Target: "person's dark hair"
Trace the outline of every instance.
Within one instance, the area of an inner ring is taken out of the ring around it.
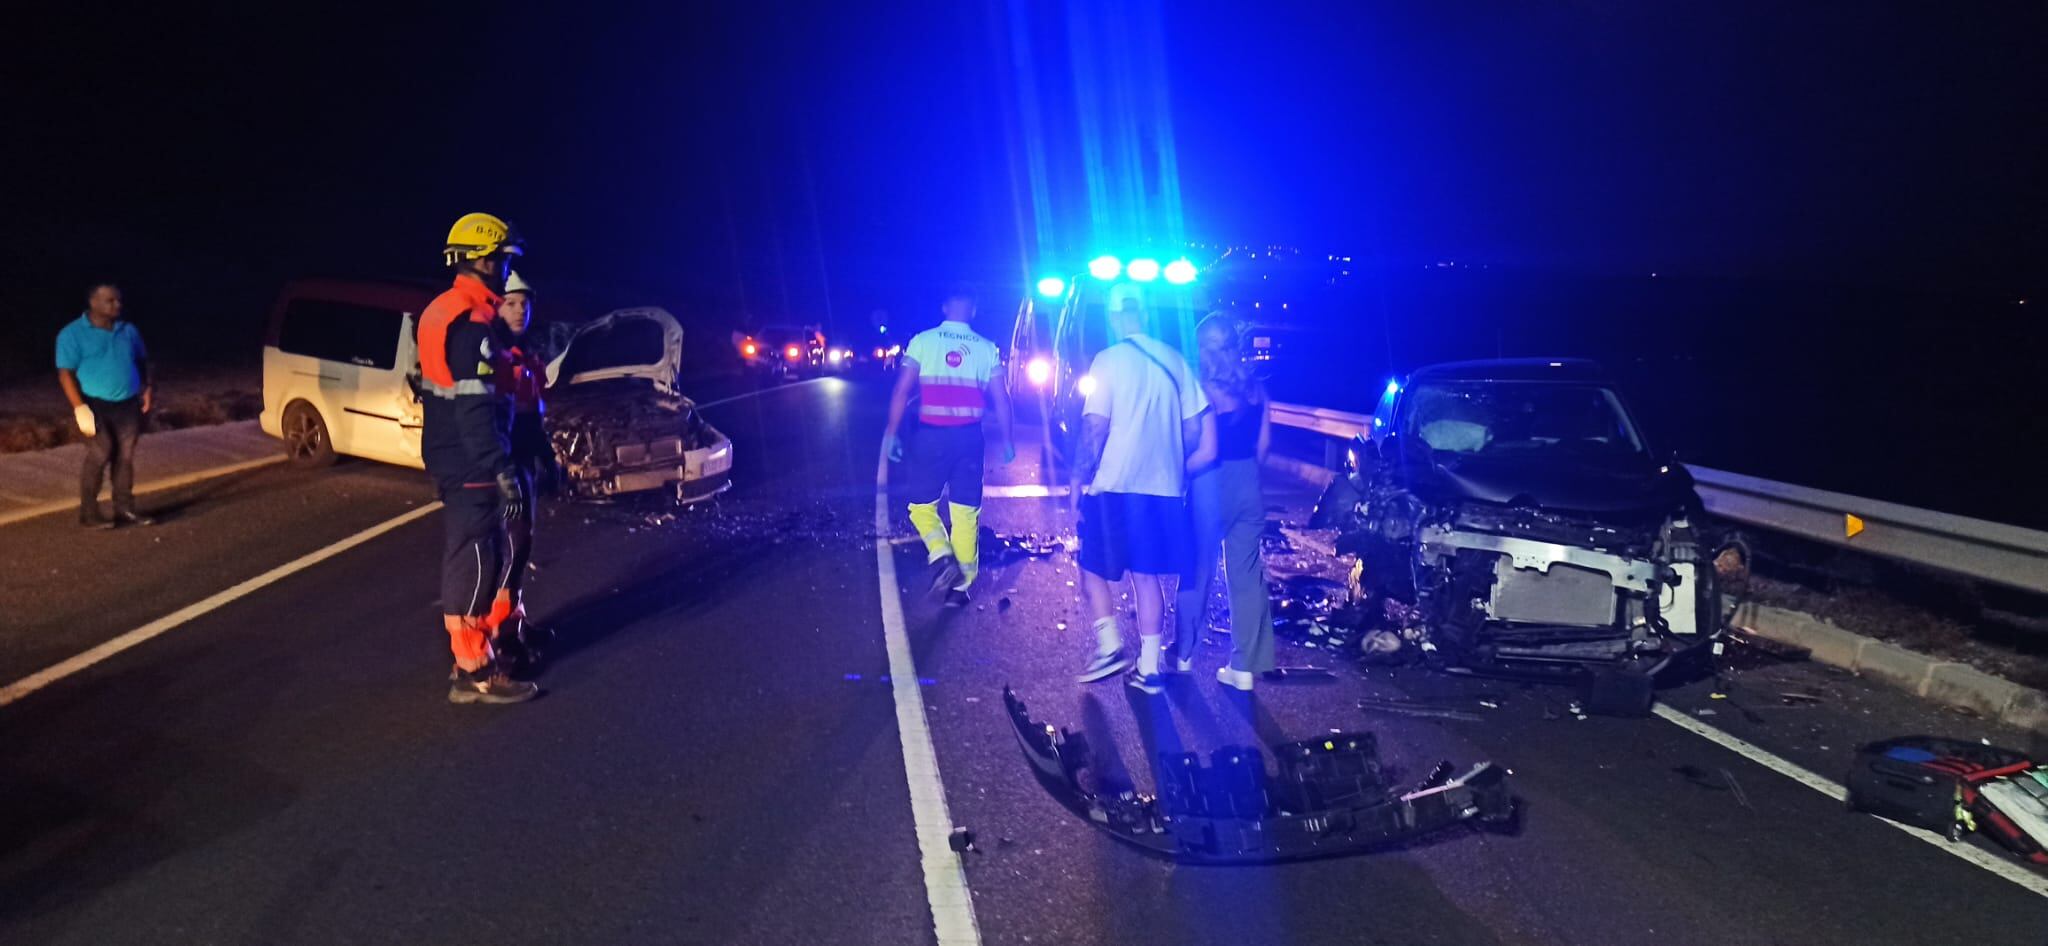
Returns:
[[[116,292],[120,291],[120,286],[115,282],[108,280],[100,280],[89,283],[86,295],[88,301],[97,294],[98,290],[102,288],[109,288],[115,290]]]
[[[959,300],[974,304],[976,300],[973,290],[968,286],[956,284],[948,289],[941,302],[950,302]]]

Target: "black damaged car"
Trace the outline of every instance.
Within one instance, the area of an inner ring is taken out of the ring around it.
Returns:
[[[1366,436],[1355,444],[1349,470],[1332,484],[1317,510],[1318,524],[1340,528],[1338,550],[1358,557],[1354,590],[1370,625],[1363,639],[1367,655],[1407,655],[1444,669],[1522,674],[1620,674],[1636,680],[1646,707],[1649,677],[1682,657],[1701,653],[1716,641],[1725,625],[1716,564],[1731,572],[1747,567],[1739,546],[1705,533],[1701,502],[1686,468],[1653,447],[1608,376],[1597,365],[1579,359],[1467,361],[1430,366],[1389,384]]]

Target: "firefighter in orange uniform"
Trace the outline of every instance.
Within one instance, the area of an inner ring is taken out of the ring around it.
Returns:
[[[455,273],[452,285],[424,309],[417,329],[423,421],[422,456],[441,498],[445,537],[441,589],[443,620],[455,661],[448,698],[453,703],[506,704],[527,701],[539,694],[535,684],[514,679],[506,665],[495,658],[493,644],[502,616],[493,615],[509,562],[507,524],[523,520],[532,501],[532,486],[513,461],[510,447],[512,402],[498,380],[510,367],[496,322],[512,257],[524,251],[515,230],[499,217],[475,212],[461,217],[450,230],[443,259]]]

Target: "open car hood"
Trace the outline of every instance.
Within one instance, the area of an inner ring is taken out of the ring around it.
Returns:
[[[670,313],[659,307],[640,307],[616,310],[579,328],[572,336],[560,355],[547,366],[547,385],[552,387],[621,378],[634,378],[651,382],[662,394],[674,394],[681,361],[683,329]],[[659,333],[660,343],[653,342],[650,331],[647,344],[634,347],[631,351],[603,351],[601,357],[578,353],[577,346],[584,345],[586,349],[609,342],[615,349],[637,321],[651,323]],[[562,376],[564,371],[573,371],[567,378]]]

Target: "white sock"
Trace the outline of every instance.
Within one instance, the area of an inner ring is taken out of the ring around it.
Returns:
[[[1096,619],[1093,625],[1098,637],[1098,653],[1109,654],[1119,651],[1122,647],[1122,639],[1120,630],[1114,617]]]
[[[1160,660],[1163,650],[1163,638],[1159,635],[1142,635],[1141,640],[1141,648],[1138,663],[1138,673],[1143,676],[1149,676],[1158,673]]]

